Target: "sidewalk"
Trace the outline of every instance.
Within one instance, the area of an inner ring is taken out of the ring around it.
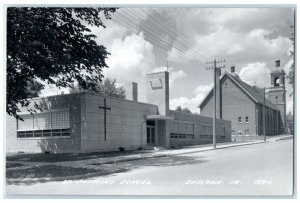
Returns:
[[[218,143],[216,149],[213,149],[212,144],[204,145],[190,146],[179,149],[164,149],[156,151],[152,150],[146,154],[144,150],[137,154],[127,155],[123,155],[121,154],[113,157],[109,157],[97,158],[81,160],[60,162],[41,162],[19,161],[7,161],[7,163],[14,164],[22,164],[23,166],[16,168],[6,169],[12,171],[16,170],[21,170],[33,168],[41,168],[49,166],[52,167],[68,167],[78,170],[80,169],[93,170],[94,172],[83,174],[85,175],[78,175],[65,177],[37,178],[13,179],[14,178],[7,179],[8,182],[13,183],[30,182],[57,181],[76,179],[86,179],[86,178],[122,172],[126,171],[127,169],[117,165],[116,163],[124,162],[141,160],[146,159],[173,156],[185,154],[195,153],[205,151],[224,149],[227,148],[243,146],[257,144],[263,144],[265,141],[260,140],[258,141],[252,141],[236,143],[237,142],[223,143]],[[292,136],[278,136],[267,139],[267,142],[271,142],[286,139],[292,138]]]
[[[195,153],[199,152],[213,150],[217,150],[232,147],[236,147],[248,145],[264,143],[263,139],[258,141],[252,141],[237,143],[229,142],[231,143],[217,143],[217,145],[216,149],[213,149],[212,144],[206,145],[200,145],[188,146],[181,149],[166,149],[155,151],[151,153],[141,154],[132,155],[120,156],[105,158],[85,160],[81,161],[77,161],[79,165],[79,163],[92,164],[96,165],[111,164],[121,162],[132,161],[150,158],[155,158],[171,156],[179,155],[184,154]],[[273,138],[267,138],[267,142],[273,141],[277,141],[279,140],[292,138],[292,136],[288,135],[284,135],[282,136],[277,136]]]
[[[91,159],[74,161],[58,162],[51,163],[47,162],[36,162],[16,161],[11,161],[11,162],[23,164],[27,166],[36,166],[53,165],[53,164],[61,166],[81,167],[90,168],[95,168],[98,164],[98,166],[106,164],[114,164],[120,162],[133,161],[151,158],[155,158],[171,156],[201,152],[203,151],[216,150],[232,147],[235,147],[255,144],[264,143],[264,141],[261,140],[257,141],[253,141],[237,143],[229,142],[231,143],[218,143],[216,149],[213,149],[212,144],[206,145],[198,145],[190,146],[179,149],[164,149],[155,151],[151,150],[153,152],[145,153],[141,153],[130,155],[120,155],[113,157],[108,157]]]

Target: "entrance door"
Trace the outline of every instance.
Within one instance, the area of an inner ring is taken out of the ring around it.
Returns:
[[[151,144],[149,145],[155,144],[155,121],[147,121],[147,144]]]

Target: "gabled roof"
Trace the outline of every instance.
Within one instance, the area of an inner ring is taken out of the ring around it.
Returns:
[[[224,80],[225,76],[226,76],[234,83],[249,97],[255,102],[261,104],[265,103],[264,102],[264,96],[262,92],[261,92],[256,88],[248,84],[243,81],[238,77],[233,76],[229,73],[226,71],[220,80]],[[199,106],[201,109],[203,106],[208,100],[212,95],[213,89],[212,89]],[[266,106],[273,109],[278,110],[279,110],[278,108],[267,99],[265,99]]]

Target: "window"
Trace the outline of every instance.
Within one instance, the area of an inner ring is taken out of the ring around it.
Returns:
[[[232,130],[231,133],[234,137],[235,134],[235,130]]]
[[[249,136],[249,130],[245,130],[245,136]]]
[[[245,122],[248,123],[249,123],[249,117],[247,115],[245,118]]]
[[[281,78],[278,77],[274,78],[274,86],[280,86],[280,79]]]
[[[17,123],[17,137],[20,138],[36,138],[51,137],[55,137],[70,136],[70,129],[69,110],[61,110],[59,111],[47,112],[39,113],[31,115],[32,114],[24,115],[20,115],[20,117],[25,121],[18,120]]]
[[[184,122],[173,121],[170,125],[170,133],[173,137],[171,138],[177,138],[190,139],[194,139],[194,123]]]
[[[44,130],[26,131],[18,131],[17,134],[17,138],[33,138],[50,137],[55,137],[70,136],[70,129],[56,129],[54,130]]]
[[[242,121],[242,117],[238,117],[238,123],[241,123]]]
[[[224,84],[225,88],[229,87],[228,86],[228,83],[226,81]]]
[[[242,131],[238,131],[238,135],[241,136],[242,136]]]
[[[155,126],[155,121],[151,120],[147,120],[147,125],[150,126]]]

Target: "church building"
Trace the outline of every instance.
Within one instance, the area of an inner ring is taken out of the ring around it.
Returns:
[[[175,111],[169,109],[169,72],[149,73],[146,78],[147,88],[147,103],[138,102],[138,84],[134,83],[127,84],[127,99],[122,99],[85,92],[52,96],[32,99],[29,107],[22,108],[19,114],[23,121],[17,120],[13,117],[7,116],[7,125],[6,152],[40,152],[63,153],[74,152],[78,153],[102,151],[134,150],[143,148],[164,147],[168,148],[188,145],[205,144],[212,143],[212,120],[211,115],[205,116]],[[221,119],[217,119],[217,142],[227,142],[231,141],[231,121]],[[35,103],[39,105],[43,110],[31,115],[26,108],[34,108]]]
[[[271,87],[265,89],[265,94],[263,89],[256,86],[252,86],[241,80],[235,70],[235,66],[231,67],[231,72],[226,72],[221,76],[220,70],[217,72],[219,80],[217,82],[216,101],[217,109],[216,107],[217,118],[228,120],[230,120],[232,125],[232,140],[240,140],[263,139],[263,127],[265,126],[266,135],[271,135],[284,134],[286,131],[286,101],[285,78],[285,72],[280,67],[280,62],[278,59],[275,69],[270,73],[271,79]],[[213,99],[213,91],[212,89],[199,106],[200,108],[201,115],[206,116],[212,115]],[[265,124],[264,126],[263,115],[265,115]],[[265,108],[265,114],[264,111],[264,106]]]

